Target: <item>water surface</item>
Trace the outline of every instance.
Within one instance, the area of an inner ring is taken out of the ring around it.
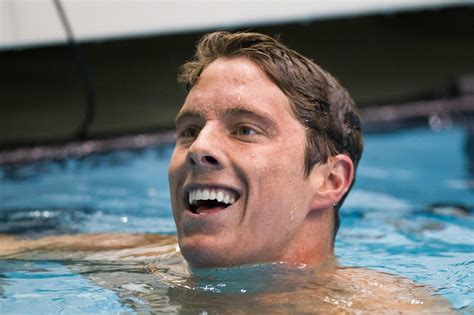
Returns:
[[[341,266],[359,266],[393,274],[431,286],[436,294],[448,299],[456,310],[472,313],[474,306],[474,215],[474,179],[468,170],[474,154],[466,148],[466,132],[458,127],[438,132],[422,128],[384,134],[370,134],[366,136],[366,147],[358,172],[358,179],[341,212],[342,224],[336,243],[336,253]],[[291,268],[276,264],[249,266],[231,269],[190,272],[183,268],[178,254],[144,261],[114,259],[110,253],[95,253],[95,259],[83,259],[91,253],[66,255],[60,251],[47,254],[29,252],[20,259],[11,257],[0,260],[0,314],[30,313],[32,304],[39,313],[50,313],[183,312],[209,314],[228,311],[281,312],[295,310],[295,303],[307,297],[305,312],[331,309],[356,310],[356,299],[349,300],[347,292],[360,292],[365,288],[336,288],[307,268]],[[174,235],[175,229],[170,210],[167,179],[167,166],[173,146],[160,146],[137,151],[122,151],[76,159],[43,162],[19,166],[0,167],[0,232],[28,238],[38,238],[42,236],[79,233],[156,233]]]

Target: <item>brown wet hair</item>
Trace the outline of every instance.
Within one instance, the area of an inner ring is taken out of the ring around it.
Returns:
[[[263,70],[268,76],[283,92],[288,97],[294,115],[306,129],[307,143],[305,162],[305,169],[307,175],[315,164],[326,163],[329,157],[339,154],[347,154],[351,159],[356,169],[363,150],[363,144],[359,113],[354,102],[347,91],[343,88],[335,78],[311,60],[285,46],[278,40],[263,34],[251,32],[241,32],[233,33],[220,31],[204,35],[197,44],[194,59],[186,63],[181,67],[178,77],[178,82],[186,85],[189,90],[195,85],[204,69],[218,58],[229,58],[244,57],[250,60]],[[338,230],[340,223],[339,210],[349,190],[335,207],[335,213],[334,238]]]

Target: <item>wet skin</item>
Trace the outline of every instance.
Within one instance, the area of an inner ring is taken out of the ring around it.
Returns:
[[[246,313],[265,314],[278,314],[313,313],[330,314],[353,313],[374,313],[445,314],[453,312],[451,306],[445,299],[434,293],[432,289],[400,277],[362,268],[339,268],[332,259],[314,269],[310,267],[298,268],[282,265],[267,265],[276,275],[262,274],[263,265],[247,267],[247,277],[239,278],[230,268],[228,277],[218,282],[245,286],[254,281],[262,281],[265,285],[252,294],[214,294],[198,287],[199,277],[187,272],[187,267],[176,245],[175,236],[124,234],[92,234],[51,236],[34,240],[20,239],[0,234],[0,259],[4,257],[11,259],[68,261],[67,265],[73,272],[81,274],[94,284],[116,291],[118,295],[126,297],[123,303],[130,306],[130,296],[141,302],[135,306],[162,312],[165,307],[168,312],[174,305],[182,312],[196,313],[196,307],[226,314]],[[142,288],[150,288],[147,293],[142,290],[136,291],[137,284],[142,284]],[[167,291],[162,291],[156,280],[168,287]],[[222,276],[223,269],[215,270],[217,279]],[[255,277],[249,278],[248,271],[256,273]],[[217,281],[205,276],[202,281]],[[110,263],[117,267],[110,270]]]
[[[237,265],[257,262],[280,261],[293,265],[304,264],[319,265],[333,256],[332,228],[333,224],[332,207],[347,191],[353,176],[352,162],[345,154],[332,157],[327,163],[315,166],[307,176],[304,171],[305,130],[293,116],[287,98],[255,65],[244,59],[220,59],[211,64],[203,73],[199,82],[190,92],[177,119],[178,139],[170,166],[169,175],[173,212],[176,222],[181,253],[193,267]],[[449,304],[437,295],[433,297],[431,290],[408,280],[371,270],[331,266],[325,270],[316,268],[315,279],[305,276],[295,280],[301,287],[289,287],[286,291],[256,295],[216,296],[172,285],[166,299],[157,299],[157,291],[152,291],[147,295],[140,293],[140,302],[144,299],[159,311],[163,309],[162,301],[170,299],[180,311],[195,310],[196,304],[225,313],[314,313],[371,312],[446,313],[452,310]],[[181,257],[174,237],[157,235],[92,234],[51,236],[36,240],[19,239],[6,235],[0,235],[0,257],[33,260],[67,260],[69,268],[75,269],[72,260],[98,262],[143,261],[147,266],[146,270],[155,272],[158,278],[166,284],[170,277],[161,270],[178,269],[178,280],[192,281],[184,271],[187,267]],[[239,197],[231,206],[197,210],[189,206],[187,192],[204,187],[221,188]],[[125,284],[136,284],[144,278],[119,279],[114,275],[102,271],[87,273],[92,281],[123,293]],[[153,276],[147,272],[146,276],[153,280]],[[305,281],[317,284],[312,286]],[[79,265],[82,273],[84,266]]]
[[[316,264],[333,255],[332,237],[333,213],[331,205],[337,202],[348,189],[353,175],[352,161],[345,154],[334,157],[327,163],[314,166],[309,175],[305,174],[306,131],[302,124],[295,119],[287,97],[258,66],[244,58],[220,59],[213,62],[204,70],[195,86],[191,89],[176,120],[177,142],[169,167],[169,178],[173,213],[176,224],[181,252],[191,266],[200,267],[229,266],[260,262],[279,261],[296,264],[301,263]],[[197,213],[189,204],[189,191],[200,189],[222,189],[237,198],[231,206],[210,206]]]

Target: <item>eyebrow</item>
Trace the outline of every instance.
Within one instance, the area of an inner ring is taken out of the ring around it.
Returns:
[[[254,109],[248,109],[247,107],[239,106],[241,107],[236,107],[229,109],[225,111],[226,116],[246,116],[251,118],[256,119],[262,122],[266,125],[270,127],[275,128],[276,127],[276,123],[274,119],[270,117],[271,116],[261,111]]]
[[[177,125],[182,121],[186,119],[192,119],[194,118],[203,119],[204,115],[203,116],[202,112],[196,110],[190,109],[191,110],[186,110],[182,112],[178,113],[178,114],[175,119],[175,125]]]
[[[225,110],[221,113],[217,113],[220,115],[237,117],[235,116],[246,116],[260,121],[267,126],[272,129],[276,129],[277,123],[270,115],[266,113],[253,108],[251,109],[245,106],[238,106]],[[204,119],[204,115],[201,111],[194,109],[188,109],[178,114],[175,120],[176,125],[180,124],[183,120],[190,119]]]

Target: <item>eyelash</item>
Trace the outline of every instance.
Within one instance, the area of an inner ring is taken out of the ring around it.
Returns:
[[[262,133],[259,131],[254,127],[253,127],[246,125],[239,125],[230,133],[233,135],[241,137],[247,137],[256,136]],[[187,139],[192,138],[196,138],[199,134],[200,129],[197,127],[187,127],[180,131],[177,137]],[[244,130],[250,132],[247,134],[239,133]]]
[[[252,127],[245,125],[240,125],[242,126],[238,126],[234,132],[231,133],[240,136],[254,136],[259,134],[259,132]],[[252,134],[239,134],[239,131],[245,130],[243,129],[250,130],[252,132],[254,133]]]
[[[194,127],[187,127],[180,132],[178,136],[180,137],[187,138],[193,138],[197,137],[197,136],[199,132],[198,128]],[[187,134],[190,132],[195,132],[195,134],[191,135]]]

